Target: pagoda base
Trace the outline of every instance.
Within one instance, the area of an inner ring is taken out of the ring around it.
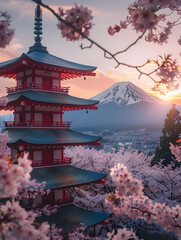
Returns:
[[[57,228],[62,228],[62,234],[66,234],[66,233],[74,231],[77,227],[82,226],[79,224],[83,223],[85,227],[89,227],[97,224],[102,222],[107,219],[111,215],[107,213],[103,213],[95,212],[83,209],[72,204],[68,204],[70,205],[66,205],[59,208],[56,213],[52,214],[49,216],[44,215],[40,217],[39,217],[35,220],[40,223],[44,222],[48,222],[50,225],[55,224]]]

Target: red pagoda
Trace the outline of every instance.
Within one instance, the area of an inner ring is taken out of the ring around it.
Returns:
[[[56,226],[62,228],[64,233],[74,230],[81,222],[87,226],[91,226],[101,222],[108,218],[110,214],[89,211],[73,205],[73,199],[68,193],[67,189],[74,187],[100,181],[106,174],[88,171],[71,166],[71,159],[64,157],[64,150],[66,146],[91,145],[98,146],[100,137],[83,134],[70,129],[71,122],[63,122],[63,113],[66,111],[96,109],[97,101],[82,99],[68,95],[69,87],[62,87],[62,81],[68,79],[84,76],[95,76],[95,67],[78,64],[59,58],[48,53],[47,48],[41,44],[42,25],[42,21],[40,5],[38,3],[35,13],[35,28],[34,26],[35,41],[34,45],[30,47],[28,52],[15,59],[0,63],[0,76],[14,78],[17,82],[16,87],[7,88],[8,95],[7,96],[9,103],[2,109],[14,111],[14,121],[10,122],[5,122],[5,126],[8,132],[10,139],[8,145],[11,149],[12,157],[23,151],[29,152],[29,156],[33,163],[33,170],[31,176],[32,179],[36,179],[38,183],[45,181],[46,185],[45,189],[51,189],[50,194],[44,195],[39,194],[33,199],[27,199],[26,204],[28,206],[34,205],[40,207],[46,204],[54,205],[57,204],[61,206],[56,213],[49,216],[43,216],[41,220],[56,224]]]

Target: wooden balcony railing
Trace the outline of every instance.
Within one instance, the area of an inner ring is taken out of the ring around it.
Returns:
[[[59,164],[67,164],[71,163],[71,158],[67,158],[65,157],[62,159],[55,159],[53,160],[53,164],[56,164],[54,165]]]
[[[47,167],[48,164],[48,167],[53,167],[54,165],[63,164],[71,164],[71,162],[72,158],[69,158],[63,157],[63,159],[54,159],[45,163],[41,162],[43,161],[38,162],[34,162],[33,160],[32,166],[34,167],[38,167],[43,168]]]
[[[50,122],[34,121],[21,121],[17,122],[13,121],[6,121],[4,122],[5,126],[5,127],[9,128],[22,127],[28,128],[32,127],[41,128],[39,127],[44,128],[48,127],[57,128],[55,127],[60,128],[69,128],[71,124],[71,122],[62,122],[62,123],[54,121],[55,122]]]
[[[41,208],[45,206],[45,205],[49,205],[51,207],[55,205],[60,205],[67,204],[73,202],[73,198],[70,196],[66,194],[64,196],[62,199],[54,199],[53,195],[52,194],[54,193],[50,192],[52,193],[48,193],[52,195],[53,196],[49,199],[45,199],[47,198],[47,195],[43,195],[41,201],[38,203],[33,203],[33,199],[31,198],[27,199],[23,198],[21,200],[21,205],[26,208],[28,207],[32,208],[32,206],[35,208]]]
[[[8,88],[7,86],[7,92],[10,93],[21,91],[29,89],[43,90],[54,91],[59,92],[64,94],[68,94],[69,90],[69,87],[60,87],[62,88],[54,86],[51,87],[46,85],[34,83],[28,83],[30,84],[25,84],[21,86],[10,87]]]

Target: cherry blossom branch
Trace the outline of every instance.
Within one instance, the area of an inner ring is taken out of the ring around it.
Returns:
[[[141,75],[145,75],[149,77],[149,78],[153,80],[153,78],[148,74],[140,70],[140,68],[144,67],[148,62],[145,63],[141,65],[132,65],[122,62],[121,62],[115,57],[120,53],[121,53],[125,52],[138,42],[144,35],[146,32],[146,28],[143,32],[136,40],[125,49],[119,52],[113,53],[112,53],[103,47],[98,43],[93,40],[87,36],[81,31],[72,24],[71,23],[66,21],[55,12],[52,8],[38,0],[32,0],[33,2],[38,3],[43,7],[50,11],[59,21],[65,24],[71,28],[75,31],[79,33],[82,37],[86,39],[90,42],[90,46],[88,46],[84,47],[83,44],[80,45],[81,49],[91,48],[94,44],[96,46],[104,52],[104,57],[108,59],[113,59],[116,63],[117,65],[114,67],[117,68],[121,65],[131,68],[133,68],[137,70]]]
[[[147,210],[142,210],[141,208],[135,207],[131,207],[131,209],[137,210],[141,212],[144,217],[146,213],[148,217],[148,218],[152,216],[150,215],[156,216],[156,214]]]
[[[73,41],[81,39],[85,39],[91,44],[88,46],[83,46],[83,44],[79,45],[81,49],[86,49],[91,48],[95,46],[103,51],[105,59],[113,60],[116,64],[115,68],[118,68],[120,65],[137,70],[139,74],[138,79],[140,79],[143,75],[146,76],[154,82],[155,86],[153,90],[159,91],[163,94],[167,93],[170,90],[175,90],[178,86],[178,84],[175,84],[175,78],[179,78],[178,67],[175,62],[176,61],[171,59],[169,54],[166,56],[169,58],[162,59],[162,64],[160,64],[156,61],[153,61],[157,64],[157,68],[150,72],[146,72],[142,69],[150,62],[149,60],[145,63],[141,65],[133,65],[126,63],[120,61],[117,56],[127,51],[132,47],[137,44],[138,41],[143,38],[143,37],[148,29],[148,33],[144,40],[151,42],[155,42],[161,44],[167,40],[173,26],[176,25],[176,22],[167,22],[167,26],[165,28],[159,25],[158,23],[165,20],[166,15],[164,14],[156,15],[156,12],[162,8],[165,9],[165,6],[157,6],[153,12],[148,9],[143,5],[143,9],[139,8],[139,4],[131,7],[129,9],[129,13],[130,15],[125,22],[120,22],[120,26],[116,25],[115,24],[114,28],[110,27],[108,29],[108,34],[113,35],[123,29],[127,28],[131,23],[137,32],[141,32],[141,34],[136,40],[123,50],[113,53],[105,48],[101,45],[89,37],[89,30],[93,27],[91,22],[92,18],[91,12],[88,8],[81,6],[75,5],[75,7],[68,10],[64,13],[63,9],[59,8],[59,13],[57,13],[49,6],[41,2],[41,0],[31,0],[34,2],[39,4],[43,7],[50,11],[56,18],[59,22],[57,26],[61,31],[63,37],[64,37],[69,41]],[[139,23],[135,20],[134,15],[138,12],[139,18]],[[155,76],[152,75],[155,74],[161,80],[155,80]],[[167,7],[171,9],[171,3]],[[177,42],[181,45],[181,39]],[[172,69],[171,65],[177,68]],[[159,74],[161,73],[165,73],[167,75]],[[180,17],[176,20],[179,21]],[[160,27],[161,31],[158,31]],[[164,71],[159,69],[164,69]]]
[[[124,50],[116,52],[114,55],[115,56],[119,54],[121,54],[125,52],[135,45],[136,45],[139,40],[142,39],[145,34],[147,30],[145,29],[141,35],[132,43],[126,48]]]

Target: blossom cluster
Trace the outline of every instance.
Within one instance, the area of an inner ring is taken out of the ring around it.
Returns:
[[[14,29],[12,29],[10,28],[11,20],[10,16],[6,13],[8,12],[0,12],[0,48],[5,48],[8,44],[9,46],[9,44],[12,39],[14,35]]]
[[[106,201],[107,207],[113,212],[118,215],[122,215],[124,214],[133,219],[143,219],[150,223],[157,223],[169,231],[175,231],[181,238],[181,233],[180,229],[181,225],[181,209],[180,204],[172,207],[168,206],[164,203],[159,203],[152,201],[149,197],[145,196],[142,190],[143,188],[141,181],[139,181],[136,188],[130,188],[130,184],[134,186],[136,179],[130,176],[130,175],[126,168],[119,164],[111,170],[113,171],[111,175],[113,179],[116,183],[116,188],[115,193],[109,195]],[[129,182],[125,181],[125,175],[129,176]],[[121,187],[119,187],[118,178],[120,183]]]
[[[127,240],[132,239],[136,240],[138,239],[134,232],[132,230],[128,230],[125,228],[121,229],[118,229],[117,233],[115,235],[115,231],[113,229],[112,233],[108,233],[107,236],[108,236],[107,240]]]
[[[83,226],[77,227],[75,231],[68,234],[69,240],[99,240],[99,239],[98,237],[94,237],[86,236],[84,233],[86,228],[85,228],[83,224],[80,224]]]
[[[7,145],[6,144],[9,139],[7,132],[1,133],[0,131],[0,158],[2,158],[8,155],[6,154],[7,152]]]
[[[9,100],[5,97],[0,97],[0,107],[3,107],[7,105],[8,101]]]
[[[127,195],[131,193],[131,194],[136,195],[138,195],[143,192],[142,191],[143,187],[142,186],[141,181],[138,180],[134,178],[133,177],[131,173],[127,171],[127,167],[122,164],[118,163],[116,166],[111,169],[111,171],[110,175],[114,180],[115,185],[118,192],[121,192],[122,195]]]
[[[180,145],[176,146],[170,143],[170,149],[172,153],[175,157],[177,159],[174,159],[178,162],[181,162],[181,146]]]
[[[65,40],[72,41],[73,41],[85,38],[79,33],[83,33],[83,35],[88,36],[89,36],[90,29],[92,28],[92,20],[93,18],[91,14],[93,12],[87,8],[81,5],[79,7],[76,3],[74,8],[73,6],[70,10],[67,10],[65,11],[61,8],[59,8],[59,16],[65,21],[63,22],[59,22],[58,25],[57,24],[59,30],[60,30],[63,37],[67,39]],[[74,29],[70,26],[72,26],[76,29]]]
[[[172,91],[178,88],[177,80],[179,80],[181,76],[181,74],[179,70],[179,67],[177,63],[176,59],[172,59],[172,58],[171,54],[167,54],[169,55],[159,56],[159,59],[154,61],[154,63],[157,67],[155,71],[156,76],[158,76],[160,80],[155,83],[155,86],[151,90],[158,91],[162,94],[166,94],[167,92],[171,90]]]
[[[108,33],[113,36],[114,34],[119,32],[121,29],[125,29],[130,25],[138,32],[144,33],[147,29],[148,34],[145,38],[146,41],[162,44],[162,43],[167,42],[168,37],[171,33],[171,31],[176,22],[167,21],[162,27],[160,23],[165,23],[167,16],[166,14],[160,13],[158,12],[164,9],[168,9],[172,11],[174,11],[180,14],[180,5],[179,0],[167,0],[163,1],[155,0],[138,0],[131,4],[128,8],[128,15],[125,21],[120,21],[119,25],[116,24],[113,28],[111,25],[108,29]]]
[[[23,157],[18,159],[18,164],[13,164],[10,159],[9,157],[4,157],[0,159],[0,198],[6,198],[11,196],[15,196],[18,192],[18,188],[21,183],[21,182],[28,181],[30,178],[30,172],[32,171],[31,162],[31,161],[27,159],[28,155],[26,152]]]
[[[50,238],[46,236],[49,230],[49,226],[47,223],[43,223],[35,228],[35,226],[33,225],[35,218],[36,215],[31,212],[28,212],[19,205],[19,202],[11,201],[13,202],[7,201],[5,205],[1,205],[0,213],[1,229],[0,233],[3,238],[1,239],[17,240],[15,239],[28,240],[36,240],[40,239],[45,240],[49,240]]]

